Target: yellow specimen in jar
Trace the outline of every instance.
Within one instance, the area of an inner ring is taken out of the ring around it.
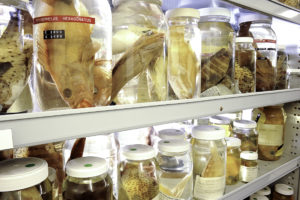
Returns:
[[[240,153],[239,148],[235,147],[228,147],[227,150],[227,156],[226,173],[226,184],[228,185],[232,185],[238,182],[239,180],[239,174],[241,161],[240,158]]]

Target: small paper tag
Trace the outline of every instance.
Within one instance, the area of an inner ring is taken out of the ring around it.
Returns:
[[[6,129],[8,130],[0,130],[0,150],[10,149],[13,148],[13,142],[12,133],[11,129]]]
[[[44,30],[44,39],[65,39],[65,31],[63,30]]]

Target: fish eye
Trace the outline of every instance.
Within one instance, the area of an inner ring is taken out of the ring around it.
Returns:
[[[72,96],[72,91],[68,88],[67,88],[63,90],[63,93],[64,97],[69,98]]]

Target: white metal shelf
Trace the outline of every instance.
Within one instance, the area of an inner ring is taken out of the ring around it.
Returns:
[[[230,186],[226,186],[226,191],[224,196],[219,200],[237,200],[244,199],[259,190],[272,183],[291,172],[299,167],[300,161],[300,157],[296,157],[293,155],[285,155],[277,161],[258,161],[259,171],[258,178],[246,184],[239,182],[238,184]]]
[[[177,122],[200,117],[214,115],[220,113],[225,113],[238,111],[246,109],[295,101],[300,100],[300,89],[291,89],[289,90],[283,90],[255,93],[231,95],[220,97],[211,97],[196,99],[160,102],[142,103],[141,104],[112,106],[81,109],[51,111],[35,113],[31,113],[8,115],[0,116],[0,131],[8,129],[12,131],[12,137],[13,147],[17,147],[28,146],[69,139],[110,133],[118,131],[127,130],[172,122]],[[2,139],[0,132],[0,142]]]
[[[27,5],[29,1],[30,0],[0,0],[0,4],[8,6],[14,6],[16,8],[24,10],[27,10]]]

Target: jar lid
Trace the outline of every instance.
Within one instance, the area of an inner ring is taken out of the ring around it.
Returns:
[[[241,140],[238,138],[230,137],[229,137],[225,138],[225,140],[228,148],[229,147],[240,147],[241,145]]]
[[[277,44],[277,48],[278,50],[282,50],[285,51],[286,49],[286,45],[282,44]]]
[[[287,71],[288,74],[292,74],[299,75],[300,73],[300,69],[294,69],[288,68]]]
[[[187,152],[189,150],[190,146],[190,145],[187,141],[183,140],[172,139],[170,140],[163,140],[159,141],[158,146],[159,151],[169,153],[176,153]]]
[[[266,196],[271,194],[271,190],[270,187],[266,186],[268,187],[266,187],[256,192],[256,194],[262,195]]]
[[[231,17],[231,14],[229,9],[220,7],[217,7],[213,8],[205,8],[199,9],[200,15],[200,17],[207,16],[221,16],[229,18]]]
[[[265,196],[257,194],[254,194],[250,196],[250,200],[270,200]]]
[[[257,125],[255,121],[249,120],[236,120],[233,122],[233,126],[239,128],[251,129],[252,127],[252,129],[257,127]]]
[[[176,129],[162,129],[164,130],[160,130],[158,134],[159,138],[164,139],[183,139],[185,138],[185,134],[182,130]]]
[[[108,167],[105,159],[97,157],[80,157],[82,158],[77,158],[69,161],[66,166],[66,174],[69,176],[77,178],[86,178],[98,176],[103,174],[107,172],[108,171]]]
[[[48,167],[48,178],[50,182],[54,182],[56,179],[57,178],[56,171],[54,168],[50,167]]]
[[[271,23],[272,21],[272,17],[256,13],[245,13],[247,14],[242,14],[239,18],[239,24],[246,22],[262,22]]]
[[[209,122],[211,123],[218,124],[230,124],[231,122],[232,121],[228,118],[223,116],[212,116],[209,118]]]
[[[294,194],[294,190],[291,186],[284,184],[276,184],[275,187],[275,191],[280,194],[284,195],[288,195],[289,196]]]
[[[200,17],[199,13],[197,9],[189,8],[175,8],[177,9],[172,9],[167,11],[166,13],[166,17],[167,19],[179,17],[191,17],[200,19]]]
[[[256,160],[258,159],[258,155],[257,152],[251,151],[242,151],[240,155],[240,156],[242,159],[251,160]]]
[[[31,187],[41,183],[48,177],[48,165],[46,161],[38,158],[28,157],[30,158],[19,158],[7,160],[0,162],[0,192],[5,192],[19,190]]]
[[[125,158],[129,160],[139,161],[140,160],[145,160],[150,159],[155,157],[155,152],[153,148],[153,147],[147,145],[139,144],[136,144],[132,145],[127,145],[122,148],[122,153]]]
[[[236,39],[236,43],[253,43],[253,38],[251,37],[237,37]]]
[[[224,139],[225,137],[225,130],[222,128],[217,126],[207,125],[201,125],[193,127],[192,132],[192,137],[197,139],[208,140],[217,140]]]

